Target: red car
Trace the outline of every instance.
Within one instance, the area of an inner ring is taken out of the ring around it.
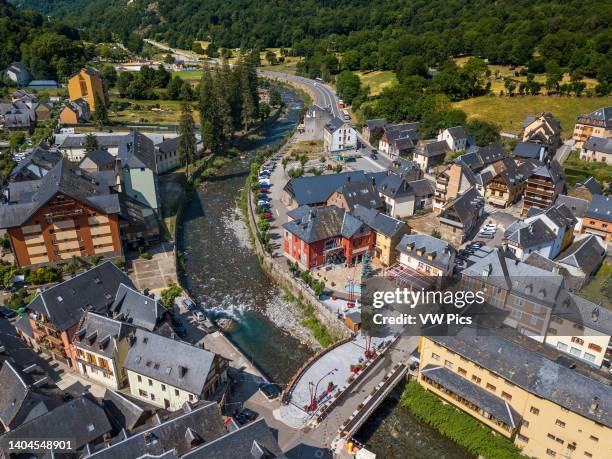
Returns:
[[[270,213],[265,213],[264,217],[265,219],[269,219],[273,218],[273,215]]]
[[[259,192],[262,193],[269,193],[269,189],[265,188],[260,188]]]

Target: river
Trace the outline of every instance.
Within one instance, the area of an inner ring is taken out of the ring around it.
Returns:
[[[314,352],[293,336],[299,326],[290,307],[281,300],[282,294],[261,269],[248,237],[248,233],[237,206],[237,201],[257,149],[278,145],[286,134],[296,126],[302,104],[293,92],[281,88],[282,97],[288,107],[287,113],[260,133],[260,139],[251,143],[240,159],[236,159],[222,170],[224,178],[204,183],[193,193],[185,207],[178,233],[178,247],[184,254],[185,274],[181,282],[206,309],[222,311],[236,320],[237,326],[228,336],[272,381],[285,384],[295,372]],[[422,424],[389,398],[361,430],[358,438],[364,442],[382,458],[423,458],[464,459],[471,456],[429,427]],[[292,328],[295,332],[291,334],[286,330]]]

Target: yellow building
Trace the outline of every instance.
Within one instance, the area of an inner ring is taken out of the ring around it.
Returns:
[[[599,380],[586,370],[571,369],[544,356],[543,349],[535,350],[527,347],[537,346],[533,341],[521,342],[498,336],[477,336],[465,328],[454,337],[422,337],[420,345],[419,383],[425,388],[478,420],[496,432],[513,441],[527,456],[541,458],[551,457],[566,458],[609,458],[612,451],[612,386]]]
[[[80,98],[84,99],[88,104],[91,112],[96,112],[95,102],[96,96],[107,105],[108,101],[108,97],[102,76],[98,71],[90,68],[84,68],[68,80],[68,92],[70,101],[74,101]]]

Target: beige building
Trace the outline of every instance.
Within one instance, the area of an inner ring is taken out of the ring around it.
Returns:
[[[418,381],[427,390],[470,415],[497,433],[511,440],[529,457],[586,458],[608,458],[612,449],[612,418],[611,413],[612,389],[608,383],[601,382],[586,371],[580,373],[556,362],[514,340],[498,336],[475,336],[465,328],[455,337],[422,337],[419,348],[420,356]]]
[[[119,389],[124,386],[127,381],[127,375],[123,365],[127,355],[130,336],[134,334],[134,329],[131,325],[90,312],[85,314],[77,327],[73,343],[76,352],[77,370],[83,375],[97,383],[112,389]]]
[[[602,138],[594,136],[590,136],[585,143],[584,143],[580,152],[580,158],[583,160],[593,162],[601,162],[609,164],[612,164],[612,138]]]
[[[578,116],[573,133],[573,139],[575,143],[574,148],[582,148],[589,137],[593,136],[605,139],[612,139],[612,107],[602,107],[589,114],[585,114]]]
[[[172,411],[180,410],[187,401],[193,403],[201,400],[208,400],[216,390],[227,382],[228,361],[224,358],[206,350],[181,341],[175,340],[140,329],[138,329],[132,339],[125,364],[131,394],[136,397],[156,406]]]
[[[521,139],[524,142],[529,142],[545,146],[550,153],[554,153],[562,143],[561,134],[562,129],[558,120],[553,117],[551,113],[540,113],[540,114],[528,116],[523,122],[523,129]]]

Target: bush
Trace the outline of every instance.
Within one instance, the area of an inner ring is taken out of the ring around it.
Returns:
[[[182,288],[176,284],[172,284],[171,286],[161,292],[161,301],[164,306],[169,309],[173,307],[175,299],[182,294]]]
[[[312,279],[311,272],[308,270],[304,271],[300,274],[300,277],[304,283],[310,285],[311,279]]]
[[[492,430],[482,424],[471,416],[459,410],[451,405],[445,404],[435,395],[425,390],[416,381],[412,381],[407,384],[401,398],[401,403],[408,408],[416,417],[430,425],[475,455],[499,459],[515,459],[522,458],[520,449],[509,440],[499,435],[494,434]]]
[[[99,264],[100,260],[101,262],[102,257],[98,255],[94,255],[91,257],[91,261],[94,266]]]
[[[27,280],[32,284],[39,285],[54,282],[58,282],[61,278],[61,272],[58,268],[52,267],[42,267],[30,272]]]

